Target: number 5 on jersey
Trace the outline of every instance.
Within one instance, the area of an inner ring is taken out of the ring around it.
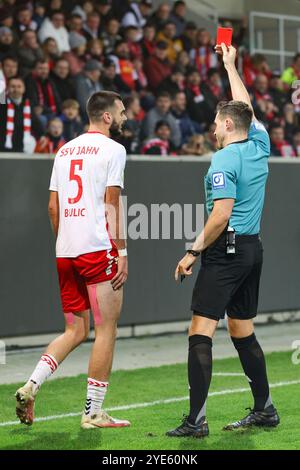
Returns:
[[[79,175],[75,173],[76,171],[82,171],[83,167],[83,161],[82,159],[80,160],[71,160],[70,167],[70,181],[74,181],[77,183],[78,189],[77,194],[76,196],[72,198],[68,198],[68,203],[71,204],[75,204],[79,202],[82,196],[83,192],[82,179]]]

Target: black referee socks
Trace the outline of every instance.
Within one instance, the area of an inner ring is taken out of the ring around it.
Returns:
[[[212,338],[202,335],[194,335],[189,338],[188,372],[188,376],[190,389],[190,411],[188,421],[192,424],[196,424],[206,414],[206,401],[211,380],[212,374]]]
[[[272,403],[270,395],[264,354],[258,342],[254,333],[252,335],[240,339],[231,337],[233,343],[237,351],[245,374],[248,378],[254,399],[254,411],[261,411],[273,404]]]

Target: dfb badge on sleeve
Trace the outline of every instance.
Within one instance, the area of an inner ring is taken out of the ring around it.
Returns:
[[[219,189],[223,189],[226,187],[225,174],[222,172],[216,172],[212,174],[212,186],[214,190]]]

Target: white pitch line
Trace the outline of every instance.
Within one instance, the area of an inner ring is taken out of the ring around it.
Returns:
[[[172,398],[163,400],[159,400],[151,402],[139,403],[129,405],[125,405],[116,407],[107,408],[106,411],[120,411],[127,410],[150,407],[150,406],[161,405],[179,402],[186,401],[190,397],[186,396],[184,397]],[[34,422],[41,422],[72,417],[76,417],[80,416],[83,412],[78,412],[74,413],[69,413],[44,417],[36,418]],[[209,397],[226,395],[230,394],[250,392],[249,387],[246,388],[230,389],[220,391],[212,392],[208,394]],[[296,381],[279,382],[274,384],[270,384],[270,388],[277,388],[285,386],[296,385],[300,385],[300,380],[294,380]],[[12,425],[17,425],[21,423],[18,421],[10,421],[6,422],[0,423],[0,427],[6,427]]]
[[[235,377],[233,376],[240,377],[244,377],[246,378],[244,373],[240,373],[226,372],[215,372],[211,375],[215,376],[230,377]]]

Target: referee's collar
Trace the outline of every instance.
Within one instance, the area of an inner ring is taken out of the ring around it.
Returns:
[[[237,144],[245,143],[249,141],[249,140],[247,137],[246,139],[238,141],[235,141],[228,144],[228,145]]]

